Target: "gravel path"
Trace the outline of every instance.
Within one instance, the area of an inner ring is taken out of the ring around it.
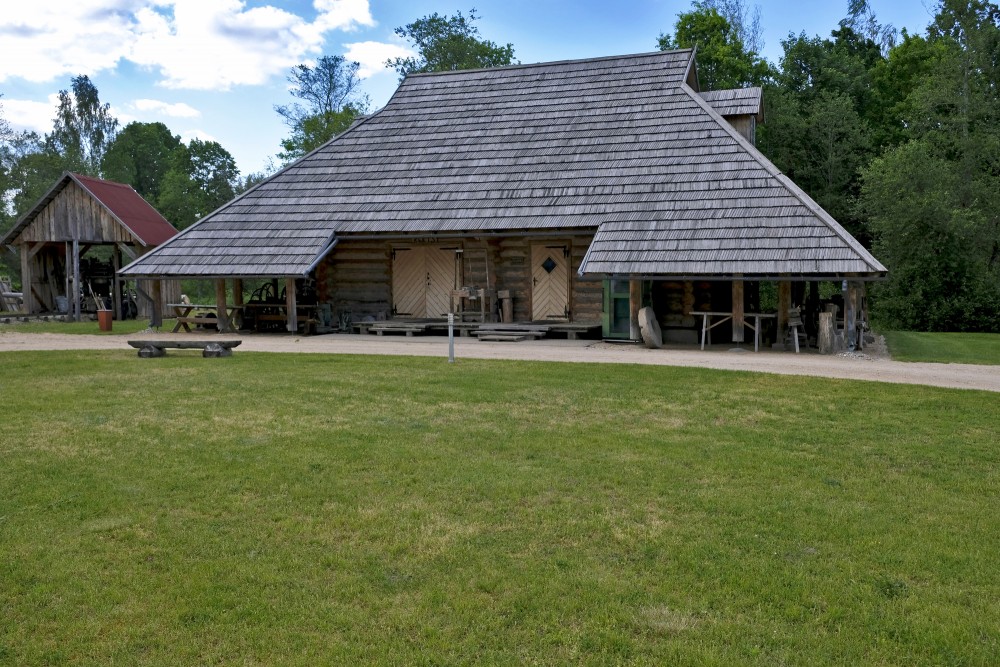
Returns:
[[[567,362],[624,363],[696,367],[925,385],[1000,392],[1000,367],[960,364],[908,363],[889,360],[879,346],[868,347],[864,354],[827,356],[810,353],[732,351],[727,345],[704,351],[689,347],[678,347],[650,350],[641,346],[614,344],[596,341],[547,340],[513,343],[490,343],[468,338],[456,338],[456,358],[507,359]],[[366,336],[343,334],[306,337],[286,335],[239,334],[223,337],[243,340],[235,354],[245,351],[428,356],[448,357],[447,337]],[[35,350],[130,350],[126,341],[143,338],[158,339],[199,340],[218,335],[213,333],[109,335],[27,334],[10,332],[0,334],[0,351]]]

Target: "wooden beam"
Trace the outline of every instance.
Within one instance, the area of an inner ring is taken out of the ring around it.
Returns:
[[[73,315],[74,321],[81,322],[81,297],[80,274],[80,264],[79,241],[74,239],[72,243],[72,270],[73,280],[72,291]]]
[[[744,340],[744,284],[743,280],[733,280],[732,285],[732,338],[735,343],[742,343]]]
[[[113,280],[112,301],[113,299],[112,309],[116,320],[123,320],[121,309],[121,281],[118,276],[118,272],[121,267],[121,253],[117,245],[112,248],[112,258],[114,275]]]
[[[27,245],[21,245],[20,250],[22,294],[22,300],[24,311],[29,314],[35,312],[36,304],[32,288],[32,274],[31,270],[33,254]]]
[[[150,320],[150,328],[159,328],[162,324],[162,281],[158,279],[151,280],[152,300],[152,304]]]
[[[852,351],[856,350],[857,333],[856,328],[857,306],[857,283],[848,281],[847,294],[845,301],[844,333],[845,337],[845,346],[847,350]]]
[[[776,342],[781,344],[785,341],[788,325],[788,312],[792,305],[792,300],[791,296],[792,288],[790,281],[778,281],[778,304],[777,321]]]
[[[237,278],[233,280],[233,304],[236,306],[244,306],[243,283],[243,279]],[[243,311],[237,308],[234,312],[237,321],[231,321],[230,323],[231,327],[235,330],[242,327],[242,319]]]
[[[31,247],[29,248],[28,255],[29,259],[34,258],[35,255],[45,246],[45,242],[38,242],[34,244],[26,244]]]
[[[219,279],[215,281],[217,320],[217,326],[220,333],[230,331],[230,326],[227,307],[226,283],[225,279]]]
[[[639,311],[641,308],[641,297],[642,293],[640,280],[629,280],[629,287],[630,338],[630,340],[641,340],[641,333],[638,318]]]
[[[286,278],[286,302],[287,324],[287,329],[290,333],[294,333],[298,330],[297,307],[295,291],[295,278]]]
[[[129,259],[130,261],[134,261],[138,256],[136,252],[126,243],[118,243],[117,246]]]

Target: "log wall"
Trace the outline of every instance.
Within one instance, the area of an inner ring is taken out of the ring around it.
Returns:
[[[392,311],[392,249],[398,245],[412,245],[423,242],[441,243],[463,250],[459,281],[469,286],[511,291],[515,321],[529,321],[531,317],[531,282],[530,251],[533,244],[567,244],[570,252],[570,270],[568,290],[571,322],[600,322],[602,309],[602,281],[581,279],[577,273],[592,236],[555,236],[549,237],[516,236],[497,238],[474,237],[442,240],[427,237],[387,240],[358,240],[342,239],[317,268],[316,275],[320,303],[330,303],[335,316],[348,311],[355,321],[368,317],[390,318]]]

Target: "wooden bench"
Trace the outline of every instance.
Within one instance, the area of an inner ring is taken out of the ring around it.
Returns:
[[[154,358],[166,356],[165,349],[202,349],[202,356],[206,358],[225,357],[232,356],[232,348],[239,346],[242,341],[238,340],[214,340],[202,341],[180,340],[176,341],[138,340],[131,340],[127,343],[132,347],[138,349],[138,356],[142,358]]]
[[[403,333],[410,338],[416,333],[423,333],[427,331],[429,324],[417,322],[412,323],[402,322],[384,321],[371,324],[368,328],[368,332],[373,332],[380,336],[386,333]]]

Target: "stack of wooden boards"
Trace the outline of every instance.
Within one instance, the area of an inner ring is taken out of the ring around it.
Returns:
[[[478,329],[471,332],[473,336],[477,336],[480,341],[511,342],[518,342],[529,339],[533,340],[547,335],[550,329],[547,325],[536,324],[491,323],[480,325]]]

